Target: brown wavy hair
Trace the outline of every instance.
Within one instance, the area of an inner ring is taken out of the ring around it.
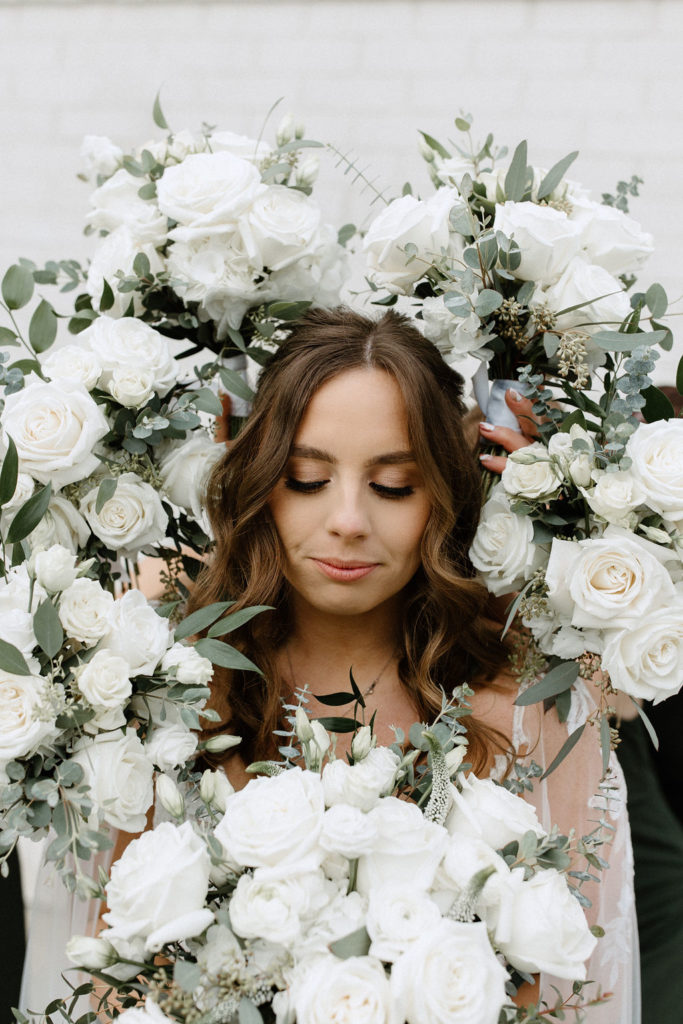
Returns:
[[[261,374],[253,410],[241,434],[215,466],[207,486],[207,509],[217,545],[211,560],[199,576],[190,601],[190,611],[215,601],[236,600],[234,610],[255,605],[274,605],[274,611],[260,614],[229,637],[231,642],[257,663],[263,674],[215,669],[213,701],[223,720],[213,731],[227,727],[244,738],[239,752],[247,761],[276,755],[273,730],[282,726],[282,699],[290,693],[277,668],[277,653],[292,629],[289,585],[283,573],[283,553],[267,501],[285,471],[296,430],[313,395],[326,381],[349,369],[371,367],[389,372],[398,383],[405,402],[410,440],[433,507],[421,543],[422,565],[405,589],[400,626],[399,677],[423,721],[429,722],[441,708],[443,694],[462,682],[490,683],[503,668],[508,653],[500,640],[500,625],[490,617],[488,592],[476,579],[467,553],[477,528],[481,504],[481,476],[474,452],[464,433],[463,381],[407,318],[390,311],[376,321],[345,308],[311,310],[301,318]],[[501,736],[470,719],[470,754],[476,771],[489,762],[492,750],[508,747]]]

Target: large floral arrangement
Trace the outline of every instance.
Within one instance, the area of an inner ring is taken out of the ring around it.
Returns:
[[[179,790],[169,785],[160,796],[173,818],[132,843],[112,870],[106,889],[108,928],[96,938],[76,937],[68,944],[71,959],[114,989],[121,1021],[264,1020],[318,1024],[330,1020],[420,1024],[445,1019],[471,1024],[498,1024],[499,1020],[537,1020],[541,1006],[518,1009],[509,1000],[522,980],[541,970],[575,981],[572,997],[558,997],[557,1008],[587,1005],[582,983],[596,941],[565,874],[576,857],[576,840],[542,830],[533,808],[502,785],[463,774],[465,750],[461,705],[447,704],[432,727],[413,726],[408,745],[377,746],[370,726],[356,724],[348,759],[334,756],[334,739],[319,721],[310,722],[301,706],[292,710],[293,733],[283,763],[259,763],[251,769],[264,774],[235,793],[221,772],[205,772],[190,821]],[[583,849],[596,850],[597,836],[585,838]],[[356,689],[347,699],[363,701]]]

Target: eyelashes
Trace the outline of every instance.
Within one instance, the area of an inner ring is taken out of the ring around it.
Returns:
[[[319,491],[329,482],[328,480],[310,481],[302,481],[290,476],[285,478],[285,487],[298,493],[307,494],[315,493]],[[392,499],[398,499],[410,496],[414,493],[414,488],[409,485],[398,487],[391,487],[374,482],[369,485],[373,491],[381,497]]]

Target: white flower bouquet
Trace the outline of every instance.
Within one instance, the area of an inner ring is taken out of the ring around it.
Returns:
[[[204,772],[191,821],[187,819],[181,792],[171,785],[160,797],[180,824],[164,823],[133,842],[114,866],[105,888],[107,929],[96,938],[74,937],[67,949],[73,962],[113,988],[121,1021],[275,1021],[279,1024],[323,1024],[330,1020],[376,1024],[431,1024],[439,1019],[472,1024],[497,1024],[501,1020],[535,1020],[539,1006],[521,1012],[510,1001],[520,983],[541,970],[574,981],[572,997],[558,997],[557,1008],[585,1006],[586,961],[597,944],[566,871],[576,864],[576,840],[543,830],[532,807],[504,786],[463,774],[462,763],[466,753],[461,704],[447,704],[431,729],[415,724],[410,735],[417,745],[377,747],[370,726],[356,727],[348,760],[334,756],[335,740],[319,721],[309,721],[301,706],[291,709],[294,729],[282,763],[261,762],[249,769],[263,774],[235,793],[222,772]],[[598,833],[582,841],[595,861]],[[363,702],[356,689],[348,698]]]

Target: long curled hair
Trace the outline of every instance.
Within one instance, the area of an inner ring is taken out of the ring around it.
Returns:
[[[399,626],[399,677],[422,720],[429,723],[442,707],[442,696],[459,684],[492,681],[506,662],[506,650],[500,639],[500,625],[489,616],[487,591],[476,579],[467,553],[477,528],[481,504],[480,472],[475,455],[463,432],[463,381],[406,317],[389,311],[378,322],[345,308],[311,310],[301,318],[261,374],[253,410],[241,434],[215,466],[207,486],[207,508],[216,543],[212,559],[199,575],[188,610],[226,599],[236,601],[233,611],[253,605],[271,605],[276,610],[260,614],[230,636],[231,643],[248,654],[264,674],[216,669],[214,702],[223,720],[213,731],[226,727],[244,737],[240,750],[247,761],[276,754],[273,730],[282,726],[282,698],[291,694],[277,667],[278,651],[292,630],[290,588],[283,571],[283,550],[267,505],[270,495],[285,471],[296,431],[311,398],[326,381],[347,370],[366,367],[384,370],[397,381],[405,403],[409,438],[431,502],[431,511],[421,542],[421,566],[404,590]],[[489,761],[492,749],[506,746],[498,735],[472,720],[468,725],[470,757],[477,771]]]

